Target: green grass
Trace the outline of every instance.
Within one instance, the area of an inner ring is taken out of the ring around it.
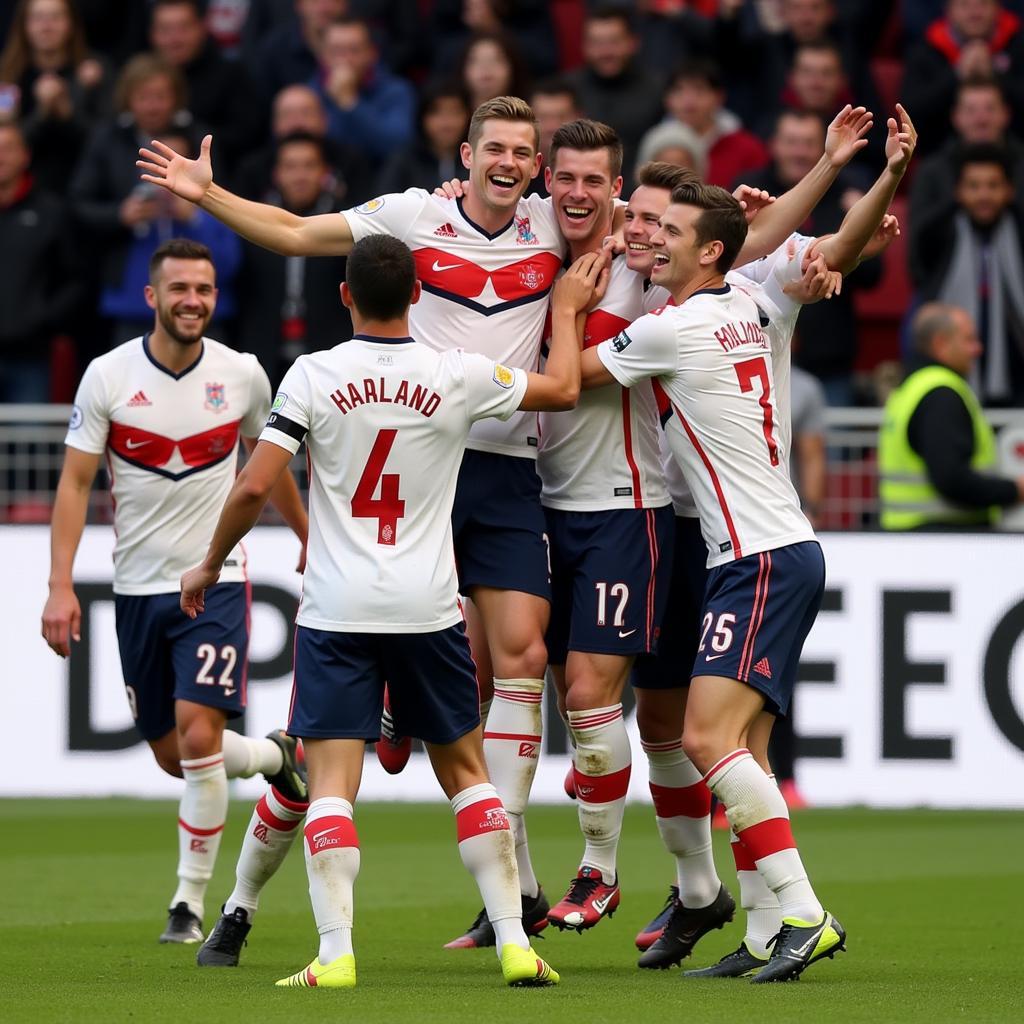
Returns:
[[[564,976],[558,989],[509,991],[503,987],[493,950],[448,952],[440,947],[469,923],[479,904],[475,889],[459,863],[450,813],[442,806],[365,804],[357,812],[363,860],[355,897],[359,988],[347,993],[276,990],[272,981],[308,963],[316,947],[301,854],[297,848],[267,891],[240,969],[196,969],[193,948],[159,946],[156,941],[175,879],[175,807],[169,803],[124,800],[0,801],[0,1019],[4,1024],[101,1021],[269,1023],[330,1017],[350,1022],[569,1022],[583,1024],[646,1022],[871,1022],[1020,1021],[1024,1018],[1019,939],[1024,890],[1024,815],[997,813],[814,811],[797,815],[796,832],[816,889],[849,931],[849,953],[813,966],[797,985],[756,987],[740,982],[683,982],[678,973],[636,970],[633,936],[661,904],[671,873],[647,807],[629,808],[621,854],[623,904],[616,917],[584,935],[551,933],[539,948]],[[574,870],[580,848],[573,807],[531,809],[528,824],[539,875],[556,898]],[[207,906],[208,922],[233,883],[233,862],[249,808],[234,804]],[[739,923],[705,938],[691,963],[705,965],[739,944]],[[724,835],[715,836],[722,879],[737,892]]]

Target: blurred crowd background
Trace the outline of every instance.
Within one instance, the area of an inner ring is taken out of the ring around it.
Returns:
[[[565,0],[21,0],[0,10],[0,403],[69,401],[87,360],[144,330],[153,318],[142,297],[150,252],[172,234],[203,240],[215,253],[221,294],[211,335],[259,356],[275,384],[298,353],[335,344],[352,331],[335,292],[345,261],[280,257],[244,242],[200,210],[138,180],[136,149],[154,138],[193,155],[203,135],[212,131],[215,178],[244,195],[308,215],[354,205],[380,193],[433,185],[462,171],[458,150],[473,106],[497,94],[516,93],[532,101],[546,146],[558,124],[583,114],[612,124],[626,143],[625,195],[637,164],[655,158],[692,166],[716,185],[752,184],[781,194],[807,171],[822,152],[825,124],[848,101],[876,112],[871,144],[843,174],[803,228],[813,233],[831,232],[881,168],[884,124],[898,98],[908,107],[920,132],[920,148],[895,206],[903,234],[881,259],[867,262],[849,276],[841,296],[803,311],[795,354],[830,406],[878,405],[899,375],[908,318],[921,302],[939,298],[969,310],[985,348],[972,382],[986,407],[1024,405],[1024,260],[1021,253],[1024,145],[1024,0],[651,0],[602,4]]]

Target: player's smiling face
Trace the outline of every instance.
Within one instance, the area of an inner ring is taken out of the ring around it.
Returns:
[[[654,263],[654,253],[650,239],[658,229],[660,220],[669,203],[671,193],[667,189],[640,185],[631,195],[625,213],[624,237],[626,244],[626,256],[628,268],[646,278],[651,276]]]
[[[556,151],[554,164],[546,170],[547,183],[561,232],[568,242],[599,241],[610,229],[609,217],[612,198],[621,194],[622,176],[612,178],[609,152],[607,148],[592,150],[578,150],[562,148]]]
[[[654,253],[651,281],[674,293],[678,291],[703,270],[700,254],[705,247],[697,244],[695,225],[703,211],[695,207],[678,204],[670,204],[661,217],[659,227],[650,240]]]
[[[214,268],[207,260],[166,258],[157,270],[153,284],[146,286],[146,302],[155,310],[160,327],[173,340],[183,345],[193,345],[201,339],[214,312],[217,294]]]
[[[474,147],[464,142],[462,146],[463,163],[469,169],[473,193],[486,206],[493,209],[512,211],[539,170],[541,157],[537,150],[535,128],[528,122],[491,119],[483,122],[481,134]]]

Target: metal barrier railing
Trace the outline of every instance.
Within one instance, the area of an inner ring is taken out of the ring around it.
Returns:
[[[0,523],[47,523],[63,459],[64,441],[71,405],[0,405]],[[878,520],[876,446],[882,411],[877,408],[830,408],[826,410],[826,441],[829,453],[828,486],[819,524],[823,529],[852,530],[876,527]],[[89,522],[111,522],[112,509],[105,469],[90,497]],[[997,431],[1006,426],[1024,424],[1024,410],[991,410],[987,416]],[[292,468],[304,493],[308,483],[304,451],[294,458]],[[268,523],[281,522],[275,511],[268,507],[262,521]]]

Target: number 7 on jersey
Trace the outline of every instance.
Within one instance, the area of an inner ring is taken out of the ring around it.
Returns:
[[[400,477],[398,473],[384,473],[384,468],[398,433],[397,429],[381,429],[377,435],[351,500],[351,510],[354,518],[367,518],[376,519],[378,524],[377,544],[393,546],[396,541],[398,520],[405,516],[405,502],[399,495]],[[379,482],[380,497],[375,496]]]

